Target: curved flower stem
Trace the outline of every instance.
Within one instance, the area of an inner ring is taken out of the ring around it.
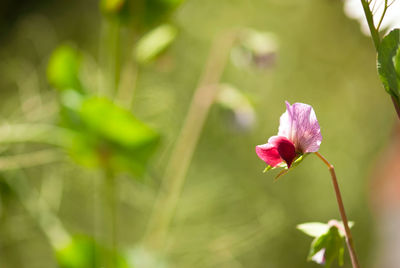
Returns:
[[[339,209],[345,230],[346,236],[346,243],[349,251],[352,264],[353,268],[360,268],[358,261],[358,259],[354,248],[353,241],[347,218],[340,191],[336,176],[336,174],[333,165],[328,162],[322,155],[317,152],[314,153],[324,162],[324,163],[328,168],[330,172],[332,179],[332,181],[334,188]]]

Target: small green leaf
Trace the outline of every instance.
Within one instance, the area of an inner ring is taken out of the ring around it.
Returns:
[[[64,90],[71,89],[75,90],[80,91],[82,90],[81,85],[79,78],[80,61],[80,57],[78,51],[70,46],[66,45],[62,45],[55,49],[50,57],[47,68],[47,77],[50,84],[54,87],[60,90]]]
[[[267,165],[265,169],[264,168],[263,173],[265,173],[270,170],[275,168],[277,167],[273,167],[269,165]]]
[[[127,262],[122,255],[99,245],[93,238],[85,236],[75,236],[70,243],[59,249],[56,249],[56,258],[60,268],[83,268],[102,267],[107,264],[109,258],[115,258],[116,268],[128,268]]]
[[[174,40],[177,34],[177,29],[171,25],[165,24],[156,28],[148,33],[139,40],[135,52],[135,57],[138,63],[143,64],[148,63],[154,59],[166,49]]]
[[[320,236],[324,234],[329,230],[330,226],[327,224],[316,222],[308,222],[310,223],[305,223],[297,225],[297,229],[312,237],[316,237]]]
[[[379,47],[378,53],[377,66],[380,78],[383,84],[385,89],[388,93],[396,98],[396,100],[399,100],[400,94],[400,77],[399,75],[400,71],[399,64],[399,60],[400,36],[400,29],[394,29],[387,35],[383,39]]]

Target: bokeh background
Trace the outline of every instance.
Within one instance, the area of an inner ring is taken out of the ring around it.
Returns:
[[[110,217],[107,213],[107,189],[105,168],[95,164],[83,165],[78,153],[58,144],[58,127],[66,127],[64,95],[48,82],[48,63],[53,51],[64,43],[79,52],[83,67],[79,77],[88,95],[104,94],[100,87],[106,87],[108,74],[125,73],[129,89],[134,87],[133,100],[126,109],[161,135],[158,144],[141,173],[127,169],[113,173],[116,198],[116,232],[119,250],[129,256],[129,267],[318,267],[305,259],[312,239],[295,229],[296,224],[311,221],[325,222],[339,215],[328,171],[314,155],[308,156],[298,168],[274,183],[274,171],[263,173],[265,165],[255,154],[255,145],[264,143],[277,132],[279,117],[285,110],[284,101],[309,103],[315,108],[324,140],[319,151],[335,165],[348,215],[355,223],[353,234],[362,267],[372,267],[376,257],[376,220],[370,208],[371,172],[390,136],[396,119],[389,97],[385,94],[376,73],[374,48],[370,38],[361,33],[358,23],[344,16],[342,1],[316,0],[297,1],[261,0],[186,0],[158,17],[157,2],[170,3],[175,1],[148,1],[147,8],[119,20],[101,11],[97,0],[77,1],[23,1],[1,0],[0,12],[0,267],[13,268],[76,267],[60,263],[55,252],[55,244],[49,240],[50,226],[62,225],[68,233],[94,237],[98,243],[109,245]],[[268,33],[274,44],[272,52],[255,67],[251,60],[239,65],[232,52],[222,48],[229,58],[218,82],[235,88],[247,102],[246,115],[238,121],[236,106],[229,107],[216,103],[211,106],[192,157],[162,253],[143,248],[147,227],[169,158],[176,143],[214,40],[233,29],[250,29]],[[143,64],[134,59],[132,52],[142,36],[166,21],[176,29],[176,36],[160,55]],[[125,114],[108,117],[94,112],[93,119],[106,132],[125,131],[117,119]],[[109,39],[114,26],[119,37],[118,50]],[[136,161],[134,152],[124,154],[123,167],[129,166],[129,157]],[[78,133],[84,133],[87,129],[78,124],[71,128]],[[344,268],[351,266],[346,252]],[[106,120],[117,120],[114,125]]]

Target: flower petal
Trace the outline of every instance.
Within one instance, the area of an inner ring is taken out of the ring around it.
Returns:
[[[283,161],[278,152],[277,148],[272,145],[273,144],[265,144],[256,146],[256,152],[259,158],[261,159],[269,165],[273,167],[277,166],[279,164]]]
[[[326,251],[324,247],[323,249],[322,249],[312,256],[312,260],[317,263],[321,265],[324,265],[325,263],[325,251]]]
[[[296,152],[294,144],[289,140],[285,137],[281,136],[273,136],[268,140],[268,144],[270,144],[274,146],[277,150],[280,156],[287,164],[288,168],[290,167],[293,161],[296,157]]]
[[[303,103],[295,103],[291,106],[290,103],[286,102],[287,109],[285,113],[280,117],[280,124],[278,134],[278,136],[284,136],[295,144],[296,150],[302,153],[307,153],[314,152],[318,151],[322,140],[320,129],[314,110],[311,106]]]

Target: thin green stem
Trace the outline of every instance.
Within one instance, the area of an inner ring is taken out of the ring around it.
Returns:
[[[376,50],[377,52],[380,44],[380,38],[378,30],[375,27],[373,19],[373,15],[369,7],[369,5],[367,1],[365,0],[360,0],[363,8],[370,31],[374,44]]]
[[[389,1],[385,0],[384,6],[384,10],[383,11],[379,22],[376,28],[379,33],[379,31],[380,27],[383,21],[383,19],[385,15],[388,8],[388,2]]]
[[[195,92],[184,124],[176,143],[167,166],[160,191],[154,206],[153,210],[144,239],[144,245],[156,250],[162,249],[181,193],[189,166],[209,111],[217,93],[218,85],[221,76],[225,67],[231,47],[235,38],[235,34],[230,33],[222,35],[215,40],[211,50],[202,76]]]
[[[342,219],[345,230],[346,236],[346,242],[349,252],[353,268],[360,268],[358,260],[354,247],[353,240],[350,229],[348,223],[348,221],[343,203],[335,171],[333,165],[329,163],[327,159],[323,157],[320,153],[316,152],[315,153],[324,163],[328,168],[330,172],[335,193],[339,209],[340,214]]]

